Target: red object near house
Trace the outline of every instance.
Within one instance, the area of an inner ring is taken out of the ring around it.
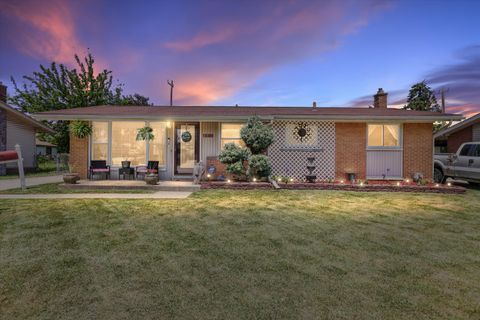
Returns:
[[[0,162],[7,161],[16,160],[18,159],[18,155],[16,151],[4,151],[0,152]]]

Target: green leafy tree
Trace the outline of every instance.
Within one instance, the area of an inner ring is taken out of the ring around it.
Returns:
[[[427,85],[425,81],[423,81],[413,85],[410,90],[407,99],[407,103],[404,107],[404,109],[422,111],[429,111],[440,112],[441,109],[437,102],[435,95],[432,89]]]
[[[256,116],[249,118],[246,125],[241,129],[240,133],[241,137],[245,144],[250,150],[252,154],[259,154],[263,152],[273,143],[274,139],[273,129],[268,125],[265,124]]]
[[[78,55],[74,56],[77,68],[70,69],[65,65],[52,62],[48,67],[40,65],[40,71],[35,71],[30,75],[23,77],[24,83],[19,86],[12,76],[11,80],[14,86],[15,95],[9,98],[9,102],[17,106],[24,112],[29,113],[109,104],[122,105],[138,104],[148,105],[148,98],[138,95],[123,96],[123,84],[113,84],[112,71],[104,70],[96,73],[94,67],[95,60],[90,52],[82,61]],[[54,135],[44,134],[42,138],[57,145],[59,152],[69,152],[69,123],[65,121],[52,121],[47,123],[56,131]]]

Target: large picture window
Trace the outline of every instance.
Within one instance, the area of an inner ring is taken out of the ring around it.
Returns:
[[[400,138],[401,126],[398,124],[368,124],[368,147],[400,147],[401,143]]]
[[[92,160],[107,160],[108,156],[108,122],[92,122],[92,149],[91,156]]]
[[[240,131],[244,124],[222,123],[221,125],[221,145],[222,149],[227,143],[234,143],[241,146],[244,146],[244,143],[240,136]]]
[[[132,122],[123,121],[119,122],[112,122],[112,130],[111,147],[112,151],[111,155],[112,159],[111,164],[114,166],[120,166],[122,161],[126,160],[131,161],[131,165],[138,165],[146,163],[146,142],[142,140],[138,141],[136,140],[137,130],[145,126],[145,122]]]
[[[150,122],[150,126],[153,130],[154,139],[149,142],[149,161],[159,161],[159,166],[161,167],[166,165],[166,155],[165,157],[166,147],[165,143],[166,137],[166,133],[167,123],[163,122]]]
[[[106,160],[111,166],[121,166],[121,162],[126,160],[131,162],[132,166],[146,164],[149,160],[159,161],[159,166],[166,166],[166,134],[167,122],[125,121],[120,121],[102,122],[100,121],[92,123],[93,131],[91,141],[91,160]],[[136,140],[138,129],[146,126],[151,126],[153,130],[154,139],[150,141]]]

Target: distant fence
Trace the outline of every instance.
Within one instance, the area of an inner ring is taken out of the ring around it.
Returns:
[[[55,156],[56,169],[57,173],[61,173],[68,172],[69,170],[69,154],[67,153],[57,153]]]

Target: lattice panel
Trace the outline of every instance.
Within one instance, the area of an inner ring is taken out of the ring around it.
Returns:
[[[272,165],[272,174],[294,178],[297,181],[306,181],[306,176],[308,173],[307,167],[308,163],[307,158],[311,156],[315,158],[313,166],[316,166],[312,174],[317,176],[317,180],[335,179],[335,126],[334,122],[328,121],[299,121],[287,120],[285,121],[274,121],[272,125],[275,136],[275,142],[269,147],[268,152]],[[292,128],[298,127],[301,122],[304,127],[305,123],[316,136],[306,140],[305,143],[301,143],[297,137],[292,137],[286,136],[295,134]],[[295,140],[295,144],[290,143]]]

